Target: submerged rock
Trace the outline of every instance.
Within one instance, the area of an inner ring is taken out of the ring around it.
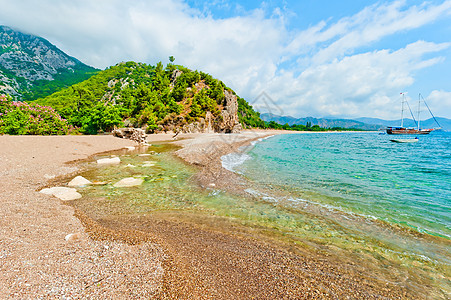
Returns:
[[[103,165],[108,164],[119,164],[121,162],[119,157],[115,157],[111,158],[107,158],[99,159],[97,160],[97,164]]]
[[[68,184],[68,186],[74,187],[78,187],[88,185],[90,185],[92,182],[81,176],[77,176],[71,180]]]
[[[113,185],[115,187],[129,187],[141,185],[144,181],[142,178],[137,178],[129,177],[121,180]]]
[[[66,201],[78,199],[82,197],[82,195],[75,190],[77,189],[65,187],[54,187],[50,188],[45,188],[39,192],[48,195],[52,195],[64,201]]]
[[[142,165],[142,167],[151,167],[155,166],[156,162],[152,161],[145,161]]]

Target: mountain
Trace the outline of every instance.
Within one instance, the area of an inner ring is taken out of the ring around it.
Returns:
[[[346,119],[329,119],[308,117],[304,118],[296,118],[289,116],[280,116],[268,113],[264,113],[260,115],[263,120],[267,122],[273,121],[282,125],[286,124],[291,125],[297,124],[298,125],[305,125],[309,122],[312,126],[317,125],[324,128],[330,128],[337,127],[357,129],[366,130],[378,130],[385,127],[385,126],[375,123],[372,124],[356,120]]]
[[[161,62],[154,66],[130,61],[120,63],[96,74],[84,81],[61,90],[44,98],[36,100],[37,104],[53,107],[64,118],[74,127],[79,128],[82,133],[94,134],[100,131],[109,131],[114,127],[123,125],[137,127],[144,127],[148,132],[169,131],[198,132],[237,132],[243,127],[264,126],[264,122],[248,103],[237,95],[221,81],[205,73],[191,70],[183,66],[168,64],[165,68]]]
[[[92,67],[86,65],[74,58],[69,56],[48,41],[43,38],[17,31],[5,26],[0,26],[0,94],[8,94],[19,100],[32,100],[49,95],[62,88],[84,80],[95,74],[98,70]]]
[[[402,120],[386,120],[375,118],[358,118],[355,120],[362,122],[370,124],[378,124],[382,126],[400,126]],[[436,119],[440,125],[441,128],[446,131],[451,131],[451,119],[444,118],[440,117],[436,117]],[[420,121],[420,126],[423,128],[436,128],[440,126],[436,122],[433,118],[428,118],[430,119]],[[411,119],[404,119],[403,125],[407,127],[415,127],[418,125]]]

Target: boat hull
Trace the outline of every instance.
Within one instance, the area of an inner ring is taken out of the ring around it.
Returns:
[[[418,142],[418,139],[392,139],[389,141],[393,142],[398,143],[414,143]]]
[[[420,130],[412,128],[399,128],[388,127],[386,130],[387,134],[402,135],[411,135],[428,134],[434,130],[435,129],[420,129]]]

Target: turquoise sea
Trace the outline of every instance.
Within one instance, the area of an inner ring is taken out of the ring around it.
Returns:
[[[263,140],[239,152],[223,157],[223,166],[243,175],[252,183],[248,192],[262,199],[293,208],[301,214],[309,216],[305,222],[312,225],[316,230],[300,233],[302,237],[320,244],[347,250],[360,256],[369,253],[382,269],[389,262],[394,262],[395,268],[404,267],[412,273],[425,271],[420,281],[431,279],[442,292],[440,298],[450,296],[451,254],[451,132],[434,132],[427,136],[420,136],[417,143],[395,143],[390,141],[394,136],[368,133],[345,132],[341,133],[309,133],[278,135]]]
[[[261,234],[285,242],[289,245],[341,261],[343,266],[358,264],[375,278],[408,287],[436,298],[450,298],[451,289],[451,133],[437,132],[419,138],[419,143],[403,144],[390,142],[391,136],[374,133],[347,132],[343,133],[314,133],[282,134],[259,140],[232,153],[222,157],[223,166],[245,177],[228,191],[209,186],[202,188],[193,179],[198,169],[183,162],[173,154],[177,147],[169,144],[158,144],[134,151],[120,151],[114,154],[120,156],[121,164],[99,167],[93,162],[86,162],[86,171],[80,174],[90,180],[104,183],[82,188],[83,197],[72,204],[96,220],[120,219],[124,216],[143,217],[150,214],[173,217],[189,222],[200,222],[205,226],[227,231],[245,227],[257,235]],[[143,178],[142,186],[130,188],[115,188],[114,183],[125,177]],[[226,219],[230,227],[218,228],[221,224],[208,220]]]
[[[294,200],[314,202],[343,212],[357,214],[366,218],[377,219],[388,223],[402,226],[419,232],[450,239],[451,235],[451,133],[443,132],[436,132],[426,136],[421,136],[418,143],[404,144],[389,142],[394,136],[371,133],[354,133],[321,133],[282,135],[263,140],[246,153],[248,158],[234,169],[254,181],[263,185],[276,187],[285,190],[289,190]]]

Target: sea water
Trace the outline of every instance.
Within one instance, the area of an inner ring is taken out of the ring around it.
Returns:
[[[450,134],[433,132],[430,136],[420,137],[420,142],[413,144],[390,143],[388,136],[381,136],[376,133],[315,133],[278,135],[252,144],[222,158],[224,167],[240,174],[247,180],[241,183],[246,195],[217,190],[213,187],[203,188],[191,180],[198,170],[187,165],[173,155],[174,146],[164,144],[134,151],[116,152],[122,163],[111,166],[99,166],[89,161],[87,171],[81,174],[89,180],[103,182],[103,185],[92,185],[79,189],[84,196],[72,204],[96,220],[114,219],[126,215],[135,217],[157,214],[160,219],[166,215],[190,222],[199,222],[225,232],[239,228],[250,228],[252,233],[263,234],[298,247],[342,259],[344,264],[360,264],[376,278],[402,283],[406,282],[420,290],[426,285],[434,285],[440,298],[450,293],[450,171]],[[126,177],[143,178],[142,186],[118,188],[113,184]]]
[[[369,253],[383,264],[383,260],[391,261],[412,271],[416,269],[430,273],[424,277],[435,277],[434,281],[443,292],[442,297],[450,292],[451,239],[451,132],[434,132],[429,135],[419,137],[418,143],[395,143],[390,141],[393,136],[370,133],[345,132],[341,133],[308,133],[273,136],[223,160],[224,166],[246,177],[255,187],[248,192],[268,201],[279,202],[283,206],[296,208],[299,213],[308,215],[312,219],[305,224],[312,223],[318,229],[312,232],[321,238],[310,236],[308,232],[302,232],[305,238],[314,242],[337,246],[352,252]],[[229,160],[235,155],[241,164],[230,164]]]
[[[449,239],[451,238],[451,132],[434,132],[429,135],[421,136],[418,143],[394,143],[390,141],[393,136],[370,133],[322,133],[279,135],[260,142],[250,151],[246,152],[245,160],[240,156],[240,164],[231,168],[262,185],[271,186],[290,191],[292,197],[300,201],[308,200],[347,213],[351,213],[397,225],[423,233]]]

